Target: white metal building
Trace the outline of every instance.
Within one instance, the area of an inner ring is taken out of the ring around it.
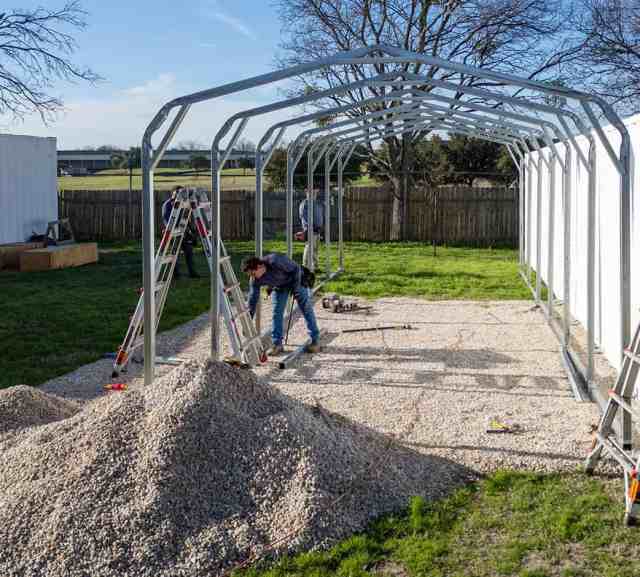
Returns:
[[[58,219],[57,195],[56,139],[51,137],[39,137],[4,134],[0,134],[0,244],[22,242],[28,239],[33,233],[45,234],[48,222]]]

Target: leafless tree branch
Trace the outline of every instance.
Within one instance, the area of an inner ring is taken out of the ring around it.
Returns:
[[[89,68],[76,65],[69,59],[76,49],[76,44],[72,35],[66,31],[70,28],[83,29],[86,25],[85,19],[86,15],[78,0],[67,1],[60,9],[39,8],[32,10],[16,10],[0,13],[0,113],[20,117],[37,111],[45,122],[51,119],[53,114],[63,107],[62,100],[50,94],[55,80],[82,81],[96,82],[101,78]]]

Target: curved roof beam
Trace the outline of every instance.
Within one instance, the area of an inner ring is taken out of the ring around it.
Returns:
[[[373,113],[357,119],[352,119],[338,123],[325,127],[319,127],[305,131],[298,136],[289,146],[289,151],[301,145],[302,149],[297,151],[292,166],[295,168],[311,138],[324,132],[329,132],[325,138],[330,138],[359,131],[357,123],[363,119],[374,119],[381,116],[383,113]],[[522,133],[526,134],[528,138],[543,138],[546,136],[542,131],[528,127],[518,126],[519,131],[514,135],[518,138],[524,138]],[[394,121],[400,121],[407,117],[411,117],[424,112],[416,109],[414,105],[410,105],[409,111],[401,117],[380,120],[374,125],[384,125]],[[346,126],[355,126],[355,127],[336,133],[330,133],[331,129]],[[484,119],[476,119],[477,124],[482,125]],[[451,109],[444,109],[448,112]],[[449,123],[447,126],[453,126]],[[391,111],[394,109],[387,109]]]

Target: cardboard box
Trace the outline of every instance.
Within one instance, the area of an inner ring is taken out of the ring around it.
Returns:
[[[98,256],[97,243],[83,243],[81,244],[74,244],[57,246],[53,246],[26,251],[20,254],[20,271],[40,271],[45,270],[79,266],[86,264],[93,263],[98,261]]]
[[[0,269],[5,268],[13,269],[17,270],[19,267],[20,254],[26,251],[44,247],[44,242],[24,242],[22,243],[15,243],[0,245]]]

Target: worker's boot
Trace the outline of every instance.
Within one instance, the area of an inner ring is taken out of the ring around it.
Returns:
[[[266,353],[270,356],[278,356],[284,353],[284,348],[282,344],[280,343],[274,343]]]
[[[320,352],[320,345],[318,342],[314,342],[312,341],[311,343],[307,345],[304,349],[306,353],[316,353]]]

